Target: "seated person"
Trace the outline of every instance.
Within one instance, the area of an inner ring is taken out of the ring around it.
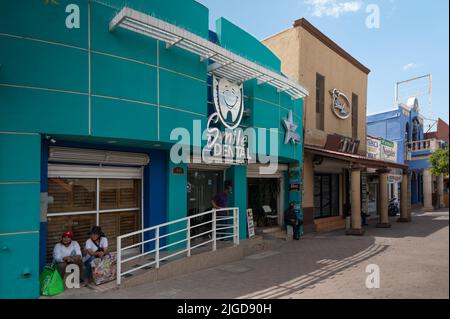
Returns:
[[[82,262],[82,255],[81,250],[79,245],[76,241],[72,240],[74,234],[70,231],[68,231],[63,233],[61,241],[55,245],[53,252],[53,257],[54,263],[56,263],[58,267],[58,271],[63,279],[66,273],[66,269],[67,265],[72,264],[77,264],[80,270],[80,278],[82,278],[82,269],[83,271]]]
[[[89,281],[92,275],[92,271],[91,262],[96,258],[102,258],[108,254],[108,241],[105,235],[99,226],[94,226],[89,234],[90,238],[86,241],[85,245],[86,255],[84,258],[84,264],[86,268],[85,274],[86,276],[86,280]]]

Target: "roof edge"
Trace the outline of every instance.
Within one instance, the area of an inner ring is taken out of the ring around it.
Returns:
[[[319,40],[324,44],[363,72],[368,75],[372,71],[365,66],[337,44],[308,21],[306,18],[302,18],[295,21],[293,27],[302,27],[312,35]]]

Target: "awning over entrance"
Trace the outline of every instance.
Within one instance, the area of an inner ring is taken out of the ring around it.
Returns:
[[[367,157],[355,154],[350,154],[328,150],[309,145],[305,145],[304,148],[307,152],[314,154],[333,158],[358,164],[365,166],[369,168],[386,169],[400,169],[404,170],[408,169],[408,166],[396,163],[379,160],[372,159]]]
[[[280,92],[284,92],[290,95],[294,99],[303,98],[309,94],[307,90],[296,82],[266,68],[229,51],[218,45],[201,37],[174,25],[138,11],[125,7],[111,20],[109,28],[110,32],[119,27],[165,42],[167,48],[174,46],[184,49],[199,56],[201,62],[208,60],[213,62],[208,67],[208,73],[217,75],[231,80],[240,83],[253,79],[257,79],[259,84],[265,83],[274,87]]]

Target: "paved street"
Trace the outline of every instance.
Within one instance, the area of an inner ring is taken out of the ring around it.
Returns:
[[[250,256],[241,261],[180,277],[132,288],[100,293],[88,297],[109,298],[390,298],[449,298],[449,214],[447,210],[433,213],[414,214],[412,224],[397,224],[394,220],[392,229],[376,229],[372,221],[364,237],[345,237],[341,231],[320,235],[310,235],[300,242],[283,242],[277,248]],[[365,271],[368,264],[377,264],[380,268],[380,289],[367,289],[365,283],[368,275]]]

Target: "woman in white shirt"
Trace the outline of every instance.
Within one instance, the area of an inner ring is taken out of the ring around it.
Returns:
[[[96,258],[103,258],[108,252],[108,241],[105,235],[99,226],[94,226],[89,234],[90,238],[86,241],[85,245],[86,255],[84,258],[84,264],[86,268],[85,274],[87,280],[91,280],[90,279],[92,275],[92,271],[91,262]]]

